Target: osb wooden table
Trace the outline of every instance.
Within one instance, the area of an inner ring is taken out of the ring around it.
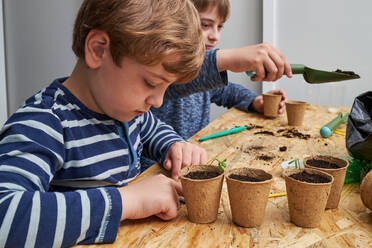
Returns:
[[[224,182],[217,221],[210,224],[199,224],[191,223],[187,218],[187,210],[184,204],[180,205],[178,217],[170,221],[163,221],[155,217],[139,220],[122,222],[115,243],[108,245],[94,245],[81,247],[227,247],[330,247],[372,247],[372,216],[371,211],[365,208],[360,199],[359,184],[344,185],[340,203],[338,209],[332,210],[326,210],[319,228],[308,229],[298,227],[290,222],[287,201],[287,197],[270,198],[266,210],[264,222],[260,228],[245,228],[235,225],[232,221],[226,185]],[[339,111],[346,113],[348,108],[329,107],[313,105],[308,105],[303,126],[297,128],[300,133],[311,135],[309,139],[303,139],[297,136],[291,138],[283,136],[291,127],[287,126],[286,116],[282,115],[275,119],[266,119],[261,115],[252,113],[248,114],[232,108],[191,138],[190,141],[207,149],[209,161],[214,158],[227,159],[228,166],[232,168],[246,166],[264,169],[274,175],[271,193],[285,192],[285,184],[281,174],[280,164],[284,161],[295,159],[301,159],[306,156],[318,154],[338,156],[343,156],[347,155],[344,136],[334,134],[328,139],[321,138],[318,128],[334,118]],[[205,141],[201,143],[196,141],[201,137],[234,127],[244,125],[256,125],[260,126],[231,135]],[[159,173],[168,173],[155,164],[135,180],[137,181],[147,176]],[[286,151],[282,152],[278,149],[284,146],[288,147]],[[345,124],[338,128],[345,129]]]

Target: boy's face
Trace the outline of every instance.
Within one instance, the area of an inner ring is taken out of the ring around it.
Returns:
[[[170,84],[177,80],[177,76],[166,71],[161,64],[153,66],[148,66],[141,64],[130,58],[124,57],[120,68],[112,60],[105,60],[100,68],[90,86],[90,90],[96,106],[91,109],[105,114],[117,120],[125,122],[132,120],[135,116],[144,114],[152,107],[161,107],[165,91]],[[164,60],[169,61],[176,59],[175,56],[169,56]]]
[[[199,13],[199,14],[201,22],[203,37],[205,45],[207,50],[210,50],[215,48],[220,38],[221,29],[223,28],[223,23],[218,14],[217,6],[211,5],[204,11],[200,12]]]

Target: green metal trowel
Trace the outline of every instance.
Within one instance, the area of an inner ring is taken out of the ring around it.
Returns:
[[[290,64],[292,71],[293,74],[303,74],[304,80],[308,83],[312,84],[316,84],[332,82],[347,80],[356,79],[360,78],[360,76],[351,71],[345,71],[337,70],[332,72],[320,70],[313,69],[305,66],[306,65],[300,64]],[[253,71],[246,71],[246,73],[249,77],[253,77],[257,74]]]

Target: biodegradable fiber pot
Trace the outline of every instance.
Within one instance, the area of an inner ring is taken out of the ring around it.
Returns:
[[[319,226],[323,215],[330,191],[333,179],[331,175],[321,171],[313,169],[292,169],[284,172],[289,209],[290,219],[294,224],[301,227],[313,228]],[[300,178],[305,176],[310,177],[316,177],[319,179],[318,183],[310,183],[293,178],[294,175],[299,175]]]
[[[282,98],[282,95],[272,94],[265,93],[263,94],[264,106],[264,116],[268,117],[273,118],[277,117],[279,108],[279,104]]]
[[[372,171],[370,171],[364,178],[361,184],[360,189],[360,193],[362,201],[365,206],[371,210],[372,210]]]
[[[346,171],[349,164],[347,160],[330,156],[323,156],[319,155],[317,156],[313,156],[304,158],[304,162],[305,168],[310,168],[315,169],[331,174],[334,178],[331,188],[330,194],[327,202],[326,209],[333,209],[338,207],[341,196],[342,189],[345,179]],[[324,167],[318,167],[322,165]]]
[[[223,172],[219,171],[218,166],[206,165],[194,165],[183,168],[180,173],[181,185],[182,183],[184,197],[188,213],[188,217],[191,222],[200,223],[210,223],[216,220],[219,206],[220,202],[221,191],[223,182]],[[188,174],[198,172],[214,173],[217,175],[215,177],[206,179],[194,179],[188,178]]]
[[[301,126],[303,121],[306,108],[307,104],[306,102],[298,101],[286,101],[286,111],[287,115],[288,125],[299,126]]]
[[[233,222],[244,227],[257,227],[261,225],[263,221],[271,185],[273,179],[272,175],[260,169],[246,168],[229,169],[225,174],[228,190]]]

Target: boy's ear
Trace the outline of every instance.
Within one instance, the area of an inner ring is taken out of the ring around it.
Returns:
[[[106,32],[98,30],[91,30],[88,34],[86,38],[85,45],[85,61],[88,67],[92,69],[96,69],[101,66],[103,60],[110,52],[110,40],[108,35]]]

